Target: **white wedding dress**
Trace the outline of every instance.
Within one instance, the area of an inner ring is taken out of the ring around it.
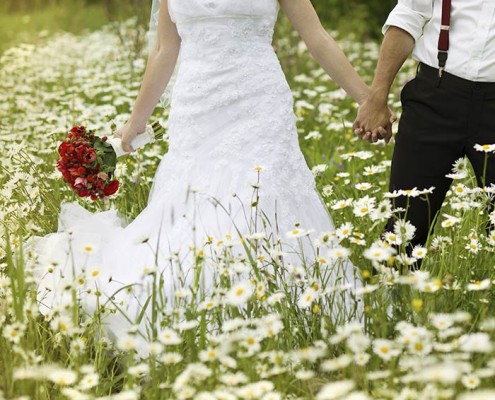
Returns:
[[[108,334],[119,337],[129,329],[146,301],[149,278],[143,278],[143,271],[158,270],[162,278],[161,296],[172,308],[177,290],[189,288],[193,283],[200,286],[204,296],[212,296],[219,274],[218,265],[206,263],[198,281],[197,269],[191,267],[194,242],[197,249],[203,248],[207,235],[214,238],[212,246],[220,239],[239,243],[239,236],[262,232],[289,244],[282,247],[286,262],[302,265],[300,255],[293,253],[290,245],[297,245],[297,239],[288,239],[285,234],[298,226],[302,230],[314,230],[312,237],[334,229],[331,218],[315,187],[314,179],[299,149],[292,95],[271,43],[279,6],[277,0],[168,0],[169,12],[182,38],[180,66],[172,96],[169,123],[169,151],[162,159],[155,176],[147,207],[127,226],[114,210],[92,214],[75,203],[64,204],[59,218],[59,231],[37,241],[39,288],[38,298],[44,313],[61,309],[72,302],[73,288],[77,293],[84,310],[90,314],[96,310],[95,290],[99,290],[101,304],[110,298],[117,311],[105,318]],[[348,284],[354,289],[360,285],[358,270],[347,260],[341,271],[332,278],[332,283]],[[304,256],[309,266],[315,257],[308,238]],[[231,250],[242,255],[243,247],[237,244]],[[122,289],[135,284],[132,296]],[[238,279],[245,279],[250,273],[243,271]],[[126,317],[122,317],[120,310],[126,310]]]

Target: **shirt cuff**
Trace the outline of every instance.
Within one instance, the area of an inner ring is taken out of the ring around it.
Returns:
[[[423,32],[423,28],[427,20],[419,13],[399,3],[392,11],[389,15],[382,29],[382,33],[385,34],[388,29],[392,26],[395,26],[404,30],[410,34],[414,39],[416,41],[422,36]]]

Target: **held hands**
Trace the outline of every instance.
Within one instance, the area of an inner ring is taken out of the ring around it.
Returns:
[[[131,143],[136,136],[140,133],[146,131],[146,126],[138,127],[129,122],[128,122],[117,130],[114,134],[115,137],[119,137],[122,142],[122,147],[125,152],[132,152],[136,150],[131,146]]]
[[[377,101],[372,96],[361,104],[355,121],[353,127],[354,133],[364,140],[374,143],[383,138],[388,144],[392,136],[392,125],[397,119],[386,103],[386,101]]]

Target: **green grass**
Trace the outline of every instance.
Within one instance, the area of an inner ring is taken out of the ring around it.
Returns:
[[[94,30],[99,28],[103,25],[108,22],[108,18],[103,7],[97,5],[85,6],[77,2],[73,2],[71,6],[64,4],[53,6],[45,7],[34,12],[18,13],[14,13],[0,12],[0,54],[7,49],[21,42],[34,43],[41,39],[60,31],[64,31],[77,34],[87,30]]]

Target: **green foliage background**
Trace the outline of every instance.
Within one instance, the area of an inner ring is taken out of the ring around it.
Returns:
[[[357,34],[372,37],[379,37],[380,29],[388,14],[395,4],[397,0],[311,0],[327,28],[348,31],[353,31]],[[1,0],[0,5],[0,13],[11,13],[42,12],[48,8],[53,9],[70,6],[71,9],[78,10],[82,8],[93,7],[97,20],[101,20],[101,8],[103,8],[106,18],[111,20],[134,15],[144,22],[147,18],[151,0]],[[69,21],[78,15],[74,14],[68,18]],[[99,5],[99,9],[94,7]]]

